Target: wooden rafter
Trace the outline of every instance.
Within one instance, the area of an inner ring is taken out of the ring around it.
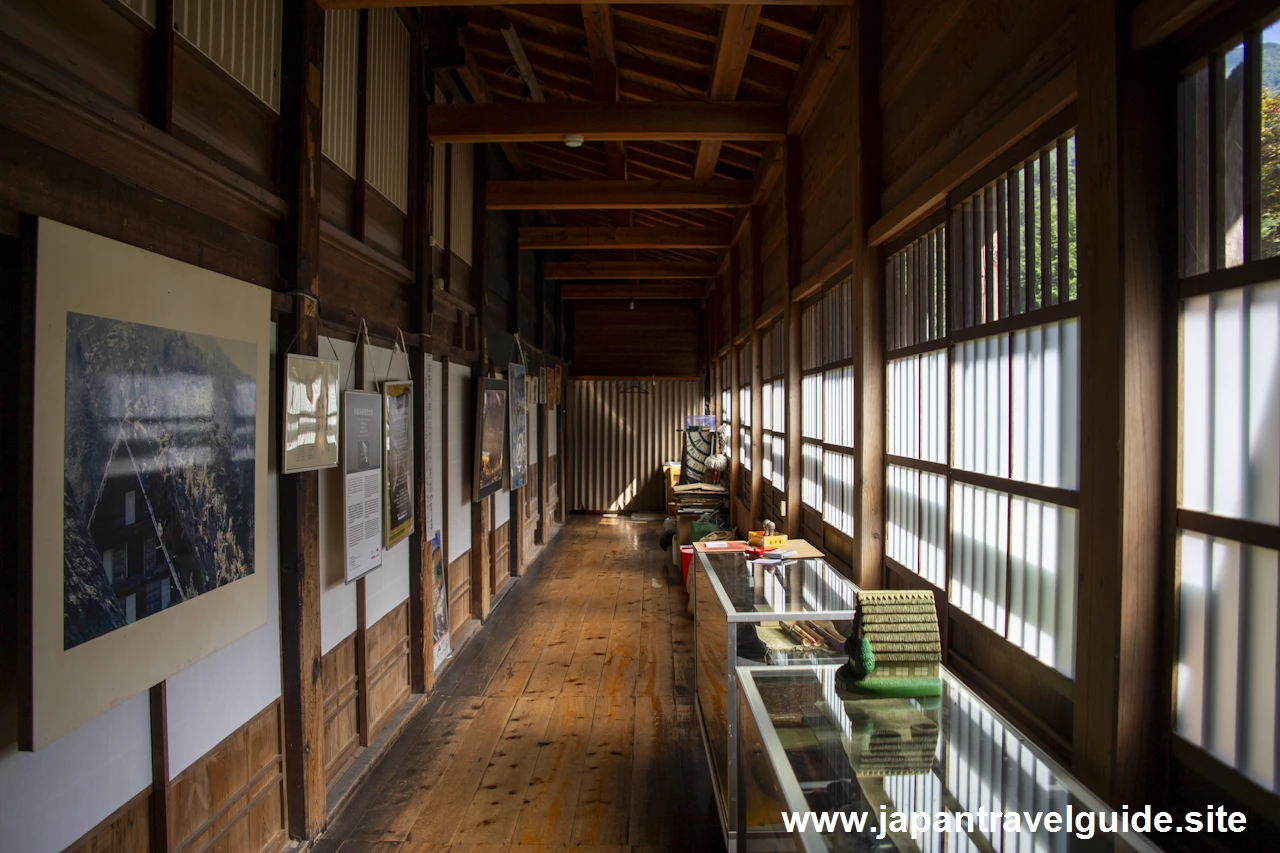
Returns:
[[[575,280],[579,281],[631,279],[636,280],[687,279],[704,279],[714,278],[716,274],[714,261],[707,263],[635,261],[549,261],[544,264],[543,275],[546,280]]]
[[[752,181],[711,180],[707,181],[597,181],[493,181],[486,185],[485,201],[489,209],[557,209],[740,208],[751,206]]]
[[[560,286],[560,297],[564,300],[606,299],[616,300],[657,299],[704,299],[707,294],[707,285],[699,283],[675,282],[661,282],[634,286],[627,284],[568,284]]]
[[[458,76],[468,91],[476,105],[491,105],[492,99],[484,73],[479,66],[471,49],[464,46],[466,60],[463,66],[457,69]],[[519,175],[525,175],[528,166],[516,141],[500,141],[500,146],[513,169]]]
[[[690,140],[719,139],[773,141],[785,137],[785,106],[774,104],[750,103],[709,103],[687,101],[643,103],[621,102],[598,104],[586,111],[580,105],[556,103],[538,104],[518,103],[497,105],[489,103],[432,106],[428,108],[427,131],[431,142],[459,143],[562,141],[567,134],[579,134],[588,140]]]
[[[736,96],[746,65],[762,7],[758,5],[726,6],[721,18],[714,63],[708,95],[712,101],[732,101]],[[706,179],[714,176],[716,164],[719,160],[722,140],[708,139],[700,142],[694,169],[694,179]]]

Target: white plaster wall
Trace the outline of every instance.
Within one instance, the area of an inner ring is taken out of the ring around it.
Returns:
[[[449,439],[446,453],[450,495],[449,518],[449,539],[447,559],[450,563],[471,549],[471,472],[463,473],[464,449],[474,442],[474,405],[471,367],[449,363]]]
[[[442,529],[444,498],[444,463],[445,455],[441,443],[444,432],[443,406],[444,364],[427,355],[426,362],[431,372],[431,430],[427,443],[430,449],[428,464],[431,469],[431,504],[427,530],[429,536]]]
[[[345,584],[345,552],[343,516],[343,490],[341,466],[319,471],[320,532],[319,553],[321,572],[321,652],[325,654],[357,629],[356,586]],[[341,389],[356,388],[357,377],[352,369],[355,347],[353,343],[321,337],[318,354],[327,357],[337,357],[340,363],[339,380]]]
[[[413,537],[407,537],[391,549],[384,550],[382,566],[365,575],[366,609],[366,625],[371,626],[409,597],[409,553]],[[380,390],[382,381],[389,379],[410,379],[408,355],[397,348],[393,353],[392,349],[380,347],[368,347],[365,363],[365,390]]]
[[[34,753],[18,752],[13,744],[0,749],[0,848],[27,853],[55,853],[66,848],[146,788],[151,783],[149,713],[148,694],[143,692]],[[6,720],[6,731],[12,731],[17,727]]]
[[[495,530],[502,525],[507,523],[510,519],[510,506],[511,492],[504,488],[495,494],[494,499],[494,505],[495,509],[491,516],[491,530]]]
[[[272,431],[269,443],[267,490],[269,524],[264,538],[258,542],[267,571],[267,623],[260,628],[180,671],[167,680],[167,718],[170,779],[174,778],[281,695],[278,523],[278,477],[277,384],[280,373],[275,351],[274,325],[269,419]]]

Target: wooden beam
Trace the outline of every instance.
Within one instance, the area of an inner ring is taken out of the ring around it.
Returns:
[[[150,688],[149,696],[150,740],[152,779],[150,819],[151,817],[151,853],[169,853],[173,848],[173,840],[171,831],[169,790],[170,768],[168,746],[167,711],[167,683],[163,680]]]
[[[656,299],[704,299],[707,295],[707,286],[695,283],[658,283],[634,286],[627,284],[568,284],[561,287],[561,299],[568,300],[604,299],[613,300]]]
[[[850,48],[851,40],[850,8],[846,7],[825,11],[813,43],[808,48],[805,61],[800,70],[793,79],[788,99],[787,133],[794,135],[800,135],[809,119],[820,102],[836,70]]]
[[[752,185],[750,181],[713,180],[707,181],[652,180],[632,181],[493,181],[486,186],[485,201],[489,209],[648,209],[667,208],[684,209],[745,208],[751,205]]]
[[[323,700],[321,677],[319,518],[318,472],[280,475],[278,514],[285,783],[289,832],[294,839],[312,839],[323,831],[327,820],[323,746]],[[294,293],[294,310],[279,317],[279,341],[290,341],[286,351],[311,356],[319,355],[318,298],[320,275],[321,115],[324,45],[324,15],[314,0],[284,0],[280,134],[282,196],[289,206],[280,241],[279,272],[283,288]],[[284,382],[277,383],[279,410],[284,411]]]
[[[906,198],[872,225],[867,235],[871,245],[881,245],[902,234],[914,224],[943,204],[949,192],[1021,141],[1047,120],[1077,99],[1077,65],[1073,62],[1067,69],[1044,85],[993,126],[948,164],[926,180]]]
[[[700,263],[696,262],[602,261],[570,262],[545,262],[544,267],[544,279],[549,280],[667,279],[712,279],[717,275],[714,262]]]
[[[726,248],[732,243],[729,228],[625,227],[582,226],[578,227],[523,227],[519,229],[519,245],[521,249],[577,249],[581,250],[660,249],[711,249]]]
[[[363,8],[444,7],[477,7],[521,5],[526,6],[551,5],[563,5],[560,0],[479,0],[318,0],[322,8],[329,10]],[[850,0],[763,0],[763,6],[849,6]],[[694,0],[624,0],[628,5],[706,5]],[[727,0],[724,6],[748,5],[744,0]]]
[[[786,109],[783,105],[751,102],[713,103],[698,101],[674,101],[654,102],[626,101],[594,104],[588,109],[580,103],[511,103],[431,106],[428,111],[428,135],[431,142],[561,142],[568,134],[579,134],[589,141],[653,141],[718,139],[740,141],[771,141],[785,137]]]
[[[1217,4],[1220,0],[1142,0],[1132,13],[1130,33],[1132,50],[1144,50],[1155,46]]]
[[[726,6],[721,14],[719,30],[708,98],[714,101],[733,101],[737,95],[761,12],[761,5]],[[719,159],[722,140],[703,140],[699,145],[695,163],[694,179],[707,179],[713,176]]]

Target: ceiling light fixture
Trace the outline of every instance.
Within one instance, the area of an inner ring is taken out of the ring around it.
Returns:
[[[567,134],[563,137],[563,141],[566,147],[573,148],[579,148],[584,144],[585,140],[583,134]]]

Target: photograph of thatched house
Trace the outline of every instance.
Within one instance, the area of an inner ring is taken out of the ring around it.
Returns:
[[[251,574],[254,566],[256,345],[77,313],[67,313],[64,481],[64,647],[68,649]]]

